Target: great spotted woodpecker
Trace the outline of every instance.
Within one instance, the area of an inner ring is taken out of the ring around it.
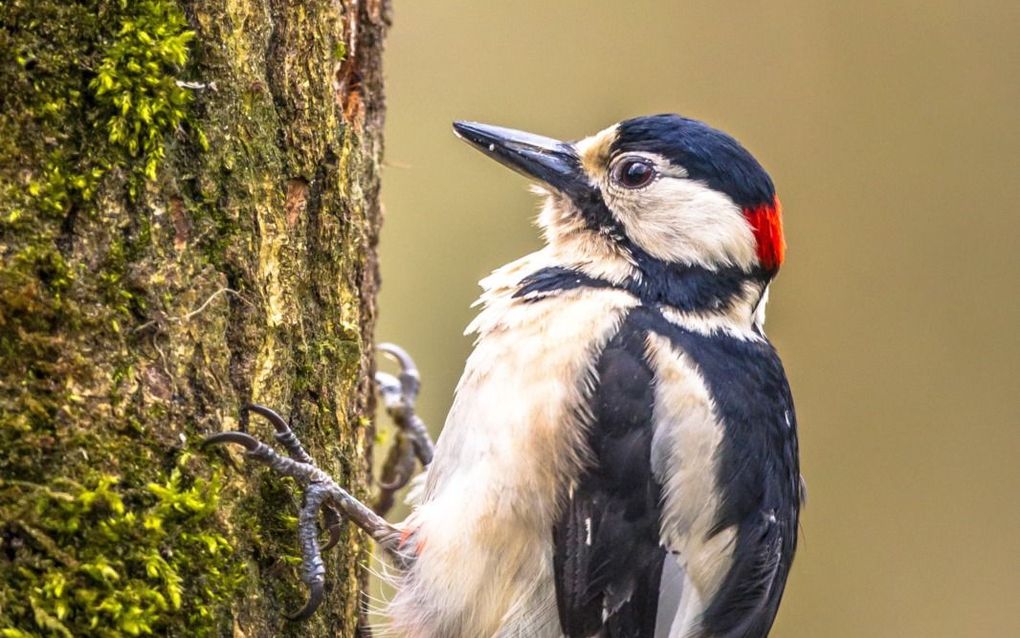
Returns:
[[[629,119],[573,144],[508,129],[467,122],[455,123],[455,133],[477,149],[535,181],[546,202],[539,218],[548,245],[510,264],[483,280],[482,311],[468,329],[478,336],[435,450],[412,408],[419,384],[413,363],[400,348],[384,347],[403,364],[402,378],[378,377],[385,401],[427,470],[412,498],[414,511],[400,524],[391,524],[351,497],[308,458],[281,417],[258,405],[255,409],[272,420],[292,458],[284,458],[245,433],[216,433],[209,441],[240,443],[256,458],[307,483],[300,532],[311,599],[299,616],[310,614],[321,596],[324,576],[316,527],[320,509],[333,529],[345,517],[371,534],[396,566],[396,593],[387,610],[396,633],[423,638],[534,637],[760,638],[770,633],[794,556],[802,495],[794,408],[783,367],[763,331],[765,299],[785,254],[780,207],[772,181],[760,164],[732,137],[697,121],[672,114]]]

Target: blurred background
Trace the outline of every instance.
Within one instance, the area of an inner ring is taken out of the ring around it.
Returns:
[[[789,253],[770,297],[768,331],[785,360],[799,412],[803,470],[810,490],[800,549],[773,636],[785,638],[1020,636],[1020,281],[1020,2],[877,1],[656,2],[397,0],[386,57],[388,109],[379,339],[398,342],[417,356],[425,382],[420,411],[438,433],[471,343],[463,334],[482,275],[541,245],[532,223],[537,204],[525,181],[453,138],[450,121],[467,118],[574,140],[629,116],[675,111],[705,120],[742,140],[771,172],[784,204]]]

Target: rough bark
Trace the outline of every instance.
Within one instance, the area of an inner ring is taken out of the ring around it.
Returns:
[[[383,101],[379,58],[389,10],[381,0],[0,0],[0,569],[0,635],[349,636],[355,634],[366,540],[352,530],[328,559],[330,591],[317,616],[295,627],[280,616],[304,602],[296,567],[296,490],[232,453],[199,448],[203,434],[246,427],[271,441],[266,423],[242,418],[238,406],[253,400],[280,409],[324,468],[363,497],[367,487],[372,352]]]

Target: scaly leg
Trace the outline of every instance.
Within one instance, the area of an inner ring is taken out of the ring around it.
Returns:
[[[223,432],[206,437],[205,444],[233,443],[245,447],[248,456],[282,474],[294,478],[304,486],[303,503],[299,516],[298,533],[302,554],[302,580],[309,588],[309,600],[299,611],[286,617],[292,620],[302,620],[311,616],[323,600],[325,569],[320,553],[333,547],[339,541],[341,521],[346,518],[369,534],[398,567],[406,567],[412,558],[401,551],[401,531],[381,517],[392,506],[394,493],[408,483],[413,476],[416,459],[424,466],[431,461],[434,447],[424,424],[413,409],[420,387],[420,379],[414,362],[404,350],[392,344],[382,344],[378,349],[400,363],[401,371],[397,376],[381,373],[375,378],[387,412],[400,429],[383,472],[391,480],[381,482],[381,491],[374,510],[359,502],[316,465],[282,416],[267,407],[255,404],[243,407],[265,418],[275,427],[275,439],[288,451],[289,459],[245,432]],[[319,547],[318,515],[321,510],[329,536],[327,543]]]
[[[384,515],[393,507],[395,493],[407,485],[415,474],[416,460],[423,468],[431,462],[434,452],[434,446],[423,420],[416,414],[415,404],[420,388],[420,377],[415,363],[408,353],[394,344],[384,343],[377,348],[399,364],[401,370],[397,376],[382,372],[377,373],[375,378],[386,412],[399,429],[385,461],[380,482],[380,492],[373,507],[377,514]]]
[[[291,458],[299,462],[311,465],[315,464],[287,423],[277,412],[257,404],[249,404],[243,408],[264,417],[271,422],[276,431],[274,437],[288,452]],[[322,509],[326,528],[329,534],[329,540],[321,549],[327,551],[336,545],[340,538],[342,519],[341,515],[333,505],[328,504]]]
[[[299,517],[298,534],[302,552],[302,579],[310,589],[309,600],[302,609],[287,617],[293,620],[302,620],[311,616],[322,601],[324,587],[325,569],[318,540],[318,514],[322,509],[331,535],[327,548],[335,544],[340,516],[344,517],[369,534],[397,566],[405,566],[411,559],[400,551],[400,531],[352,496],[316,465],[303,449],[282,417],[268,408],[256,404],[245,407],[269,419],[277,428],[277,437],[294,457],[304,459],[287,458],[247,433],[239,432],[223,432],[206,437],[205,444],[233,443],[244,447],[249,457],[268,466],[278,473],[295,479],[304,486],[304,502]]]

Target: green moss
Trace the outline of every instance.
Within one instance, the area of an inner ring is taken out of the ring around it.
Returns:
[[[0,6],[0,20],[14,29],[0,36],[0,45],[13,49],[15,63],[0,73],[0,78],[10,90],[3,104],[2,130],[29,158],[29,170],[2,184],[6,202],[0,221],[9,224],[32,223],[35,217],[61,217],[73,209],[89,208],[113,170],[128,174],[127,186],[134,195],[145,180],[154,180],[165,153],[166,137],[185,123],[192,93],[178,84],[178,75],[189,59],[188,43],[195,37],[176,2],[165,0],[89,0],[73,3],[41,3],[15,0]]]
[[[221,635],[225,630],[217,611],[230,602],[244,584],[244,571],[212,515],[218,507],[221,478],[218,472],[207,477],[193,476],[188,469],[189,454],[183,454],[167,479],[144,486],[126,486],[112,475],[96,474],[85,484],[58,478],[43,485],[13,481],[0,482],[0,492],[17,493],[17,507],[4,505],[2,530],[8,547],[12,547],[18,567],[7,572],[0,584],[0,636],[41,635],[84,636],[162,635],[205,636]]]
[[[218,428],[238,426],[236,406],[254,397],[281,406],[299,406],[296,420],[308,445],[339,479],[361,490],[363,441],[344,419],[364,403],[356,379],[362,357],[362,323],[370,319],[372,210],[377,167],[362,158],[379,144],[358,145],[355,129],[340,127],[330,71],[344,51],[346,5],[315,2],[318,12],[299,22],[274,23],[260,7],[186,2],[188,24],[176,0],[3,0],[0,8],[0,79],[0,302],[0,475],[23,481],[0,483],[0,636],[100,635],[224,635],[233,629],[253,635],[351,634],[357,610],[357,557],[337,551],[326,557],[336,577],[322,613],[304,625],[278,625],[278,612],[298,607],[304,592],[296,578],[294,524],[297,497],[292,485],[228,470],[234,495],[212,516],[219,478],[207,465],[222,457],[212,453],[178,461],[181,444]],[[288,217],[281,180],[298,175],[317,186],[299,215]],[[266,42],[272,32],[300,55],[267,57]],[[195,80],[217,89],[192,89],[178,80]],[[246,586],[237,585],[242,565],[249,577]]]
[[[12,52],[15,65],[0,65],[0,85],[7,88],[0,99],[0,156],[12,160],[0,165],[0,296],[0,353],[6,361],[27,362],[6,371],[1,399],[0,429],[24,429],[30,414],[47,421],[68,407],[68,392],[51,380],[75,372],[61,354],[65,345],[59,335],[87,323],[92,330],[119,332],[126,317],[144,314],[146,301],[125,278],[129,266],[152,241],[148,216],[137,216],[129,233],[120,233],[106,247],[104,264],[69,263],[62,242],[77,224],[106,215],[102,192],[110,199],[121,188],[136,194],[140,185],[155,178],[169,136],[185,122],[191,93],[177,84],[177,75],[188,62],[188,43],[193,37],[180,8],[171,0],[85,0],[73,3],[14,0],[0,4],[0,52]],[[99,267],[100,273],[88,288],[73,289],[82,269]],[[98,297],[103,306],[87,303]]]
[[[106,47],[96,75],[88,84],[102,113],[96,124],[106,130],[112,153],[109,169],[115,166],[130,167],[151,180],[155,179],[158,166],[165,156],[165,136],[184,121],[191,96],[189,91],[178,85],[174,72],[185,65],[188,59],[188,43],[195,37],[176,3],[161,0],[121,1],[121,8],[125,10],[114,40]]]
[[[0,444],[12,443],[0,468],[19,465],[14,452],[36,446],[37,441],[11,441],[11,432],[33,427],[49,431],[57,414],[74,414],[73,393],[60,378],[88,378],[87,363],[67,356],[63,335],[80,329],[93,330],[96,336],[120,333],[127,318],[145,315],[148,301],[127,274],[152,241],[149,215],[136,215],[129,227],[82,234],[80,242],[107,242],[98,252],[103,262],[86,264],[69,258],[67,249],[77,225],[102,224],[113,215],[108,204],[126,190],[134,197],[143,183],[154,179],[166,152],[167,139],[186,122],[190,93],[176,81],[188,61],[192,33],[178,4],[171,0],[80,0],[76,2],[13,0],[0,4],[0,53],[16,62],[0,67],[0,131],[0,216],[0,357],[16,364],[6,367],[0,381]],[[113,377],[113,386],[126,380]]]

